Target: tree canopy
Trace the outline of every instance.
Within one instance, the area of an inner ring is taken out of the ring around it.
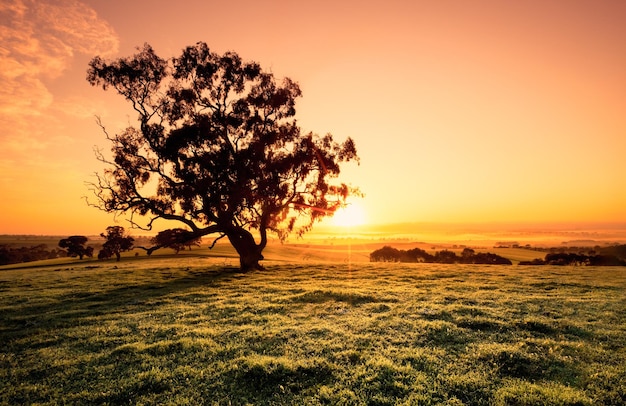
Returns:
[[[84,245],[88,242],[88,238],[84,236],[70,236],[70,237],[59,240],[58,246],[67,250],[67,256],[74,257],[78,256],[82,260],[84,256],[93,257],[93,247]]]
[[[462,251],[461,256],[457,256],[455,252],[447,250],[437,251],[433,254],[430,254],[424,250],[419,248],[414,248],[407,250],[401,250],[388,246],[385,246],[370,253],[370,262],[415,262],[436,263],[455,264],[453,263],[470,264],[512,265],[512,262],[508,259],[492,253],[477,253],[472,249],[466,248]]]
[[[98,200],[95,205],[108,212],[128,213],[133,226],[150,230],[156,219],[176,221],[188,227],[194,238],[215,233],[217,239],[227,237],[240,256],[241,269],[257,269],[271,231],[283,239],[294,232],[300,235],[308,231],[315,221],[332,214],[355,189],[336,181],[342,162],[358,161],[355,145],[351,137],[338,144],[330,133],[323,136],[302,132],[295,119],[295,100],[302,95],[298,84],[287,77],[278,82],[272,73],[263,71],[257,62],[245,62],[234,52],[219,54],[210,51],[205,43],[200,42],[184,49],[180,56],[167,60],[160,58],[147,43],[135,55],[108,62],[97,56],[90,62],[87,78],[91,84],[113,89],[128,101],[138,116],[138,124],[112,136],[100,123],[112,147],[112,157],[108,158],[102,151],[97,151],[97,158],[109,166],[91,186]],[[149,220],[140,225],[135,215],[147,216]]]
[[[133,248],[134,238],[128,235],[123,227],[119,226],[108,226],[105,233],[101,233],[101,236],[106,240],[98,254],[98,259],[107,259],[114,255],[116,256],[117,261],[120,261],[121,256],[121,252],[129,251]]]
[[[177,255],[182,250],[183,250],[187,247],[191,248],[192,245],[199,246],[201,245],[201,237],[196,236],[190,231],[180,228],[175,228],[161,231],[154,237],[150,241],[155,245],[150,249],[148,249],[149,255],[154,248],[159,248],[163,247],[170,248],[176,251]]]

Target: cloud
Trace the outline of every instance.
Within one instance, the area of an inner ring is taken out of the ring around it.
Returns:
[[[76,57],[82,55],[110,55],[118,52],[119,40],[113,28],[105,21],[99,18],[96,12],[86,4],[75,0],[3,0],[0,4],[0,85],[0,125],[3,130],[0,134],[0,157],[7,157],[24,152],[25,145],[31,148],[37,144],[44,147],[54,136],[51,127],[59,110],[53,106],[55,99],[52,84],[70,69]]]
[[[8,0],[0,5],[0,57],[0,78],[3,84],[0,90],[0,114],[38,115],[52,102],[52,96],[44,84],[44,80],[57,78],[70,66],[75,53],[108,55],[117,52],[119,40],[112,27],[104,21],[100,20],[94,10],[82,3],[70,0],[51,1],[25,0]]]
[[[70,45],[71,49],[86,54],[93,54],[97,53],[105,55],[117,52],[118,44],[118,39],[113,29],[105,22],[99,19],[95,11],[79,1],[68,0],[55,3],[42,3],[37,10],[37,15],[48,22],[50,28],[63,43],[58,45],[65,46]]]

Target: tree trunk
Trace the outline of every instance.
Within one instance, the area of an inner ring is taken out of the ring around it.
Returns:
[[[255,244],[254,238],[250,232],[242,228],[234,228],[227,233],[229,240],[239,255],[240,259],[240,271],[245,272],[256,270],[262,270],[265,268],[258,262],[264,259],[262,252],[264,246]]]
[[[240,271],[245,272],[256,270],[262,270],[265,268],[258,262],[264,259],[263,255],[259,251],[259,250],[255,248],[244,253],[239,251],[240,261]]]

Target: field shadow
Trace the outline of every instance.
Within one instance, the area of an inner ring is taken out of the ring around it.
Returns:
[[[167,296],[186,291],[199,286],[214,288],[223,283],[228,283],[244,275],[237,268],[226,267],[205,271],[188,271],[183,275],[164,276],[161,281],[156,282],[128,284],[96,291],[97,286],[89,286],[89,290],[78,290],[60,294],[31,304],[27,300],[4,307],[1,317],[0,335],[5,341],[31,335],[34,330],[52,330],[79,325],[83,326],[99,323],[98,316],[107,315],[121,315],[143,311],[154,306],[154,301]]]
[[[397,299],[382,299],[370,294],[363,294],[351,292],[328,290],[317,290],[307,292],[290,299],[289,301],[295,303],[302,303],[319,304],[327,302],[341,302],[356,306],[369,303],[390,302],[397,302]]]

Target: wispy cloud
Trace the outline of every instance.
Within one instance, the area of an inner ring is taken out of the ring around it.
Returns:
[[[66,0],[55,3],[41,3],[37,9],[37,14],[40,19],[45,19],[56,37],[62,42],[61,46],[69,46],[70,50],[88,54],[100,53],[106,55],[117,51],[118,45],[118,39],[113,29],[104,21],[99,19],[95,11],[79,1]]]
[[[0,85],[0,146],[3,150],[0,155],[4,159],[13,154],[19,154],[27,146],[31,147],[39,142],[44,143],[50,139],[50,128],[45,128],[55,120],[51,117],[60,110],[54,106],[55,101],[54,92],[50,85],[70,68],[75,58],[80,55],[110,55],[118,51],[119,40],[113,28],[105,21],[99,18],[96,12],[84,3],[74,0],[5,0],[0,3]]]
[[[63,0],[50,2],[34,0],[7,0],[0,5],[0,75],[3,85],[0,89],[0,114],[37,115],[52,102],[52,97],[43,80],[57,78],[71,63],[75,53],[108,55],[117,51],[119,41],[113,29],[104,21],[100,20],[94,10],[79,1]]]

